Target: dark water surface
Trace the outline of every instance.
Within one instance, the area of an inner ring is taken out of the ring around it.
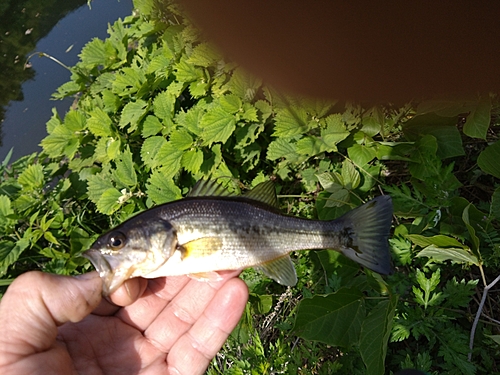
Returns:
[[[33,77],[22,85],[22,92],[17,94],[17,101],[12,101],[5,107],[4,119],[1,126],[2,134],[2,142],[0,148],[0,163],[5,157],[13,146],[14,149],[11,161],[30,153],[40,150],[39,143],[46,134],[45,124],[51,116],[53,106],[57,109],[62,118],[73,101],[69,98],[63,101],[54,101],[49,99],[60,85],[68,81],[70,77],[70,72],[61,66],[47,58],[36,56],[30,58],[31,68],[34,72]],[[132,0],[93,0],[90,9],[87,5],[83,5],[67,15],[57,23],[47,35],[38,41],[33,52],[43,52],[52,56],[68,66],[73,66],[78,60],[78,55],[84,45],[94,37],[104,39],[107,35],[107,25],[120,18],[124,18],[132,13]],[[9,71],[0,71],[0,80],[7,80]],[[26,56],[21,55],[18,59],[22,63],[26,60]],[[28,25],[25,29],[30,33]]]

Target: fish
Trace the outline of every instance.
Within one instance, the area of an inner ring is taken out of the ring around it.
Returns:
[[[331,249],[338,251],[348,258],[375,272],[386,275],[392,272],[388,239],[392,222],[393,206],[389,195],[381,195],[332,221],[313,220],[284,214],[279,210],[275,187],[272,181],[262,182],[242,195],[232,193],[222,187],[215,179],[199,180],[186,197],[151,208],[132,217],[98,238],[92,246],[82,254],[89,259],[103,280],[103,296],[113,292],[128,279],[136,277],[151,278],[185,275],[204,281],[218,280],[217,270],[241,270],[252,266],[280,284],[293,287],[297,282],[297,275],[290,255],[291,251]]]

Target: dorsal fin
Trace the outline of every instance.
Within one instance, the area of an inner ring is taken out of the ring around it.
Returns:
[[[210,196],[237,196],[230,192],[219,184],[219,183],[214,180],[209,179],[207,180],[202,179],[198,181],[188,194],[187,197]]]
[[[254,200],[262,202],[273,207],[278,208],[278,204],[275,186],[272,181],[266,181],[259,184],[249,191],[244,194],[244,197]]]

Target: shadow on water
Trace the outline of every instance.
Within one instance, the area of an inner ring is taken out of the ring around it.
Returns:
[[[94,37],[106,38],[107,24],[132,13],[132,0],[93,0],[91,10],[87,5],[87,0],[1,0],[0,5],[0,161],[4,159],[10,149],[14,147],[13,160],[40,149],[37,145],[45,135],[45,124],[51,115],[51,109],[55,106],[62,117],[71,103],[71,100],[52,102],[50,97],[57,87],[69,80],[70,72],[47,58],[32,57],[25,67],[26,58],[35,51],[43,52],[56,58],[71,67],[78,61],[78,54],[83,46]]]

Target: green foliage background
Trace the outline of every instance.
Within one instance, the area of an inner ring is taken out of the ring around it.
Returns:
[[[322,102],[283,95],[251,76],[235,64],[223,60],[217,51],[201,38],[174,4],[155,5],[152,0],[136,0],[134,14],[109,26],[107,40],[92,39],[83,49],[70,81],[59,88],[54,98],[76,97],[74,106],[63,116],[55,112],[47,124],[48,135],[41,143],[44,152],[25,157],[10,164],[7,158],[0,167],[0,284],[5,288],[18,274],[35,268],[66,275],[88,271],[91,265],[79,256],[103,231],[144,209],[180,198],[202,177],[227,177],[227,188],[237,192],[270,178],[275,179],[284,212],[310,218],[333,219],[380,193],[392,195],[395,207],[394,234],[391,240],[395,273],[384,278],[361,267],[333,251],[305,252],[294,255],[299,281],[296,287],[286,289],[250,269],[242,274],[252,294],[241,322],[208,370],[208,374],[329,374],[333,373],[384,374],[412,366],[434,374],[498,373],[499,326],[493,315],[498,308],[498,296],[491,292],[476,330],[471,327],[484,287],[496,277],[500,259],[499,221],[500,213],[498,120],[499,106],[498,95],[485,94],[463,99],[419,101],[400,108],[389,105],[366,108],[354,103]],[[471,361],[467,360],[472,331],[476,331]]]

